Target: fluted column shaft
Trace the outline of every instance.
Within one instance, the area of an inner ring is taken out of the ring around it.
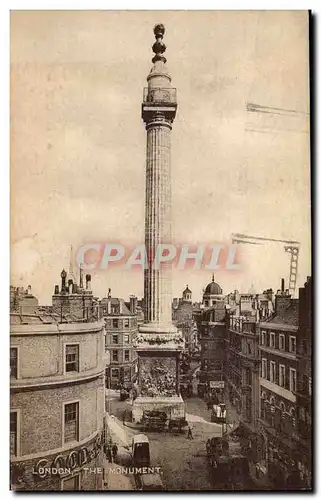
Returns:
[[[171,243],[171,136],[171,125],[167,120],[158,118],[147,124],[146,187],[145,230],[145,242],[149,265],[144,274],[145,319],[145,323],[154,323],[160,325],[171,325],[171,264],[161,263],[158,269],[153,269],[153,263],[158,245]]]

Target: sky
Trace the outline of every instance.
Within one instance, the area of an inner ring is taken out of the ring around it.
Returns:
[[[231,242],[231,234],[235,232],[270,238],[298,240],[301,244],[299,262],[298,285],[302,286],[311,273],[310,214],[308,46],[308,14],[303,11],[134,11],[17,11],[11,14],[11,282],[18,286],[32,285],[33,292],[44,305],[50,303],[55,283],[59,283],[61,268],[69,269],[70,245],[75,249],[87,242],[120,242],[130,245],[142,243],[144,239],[145,159],[146,132],[141,119],[142,94],[152,63],[153,26],[160,22],[164,24],[167,63],[178,98],[178,109],[172,133],[173,240],[178,243]],[[280,288],[280,278],[289,276],[289,258],[281,243],[242,247],[242,270],[237,273],[222,269],[215,272],[215,279],[226,293],[236,289],[245,292],[253,286],[258,292],[269,287]],[[143,276],[141,272],[124,270],[119,267],[93,273],[92,288],[97,296],[105,296],[111,287],[113,296],[127,298],[129,294],[143,295]],[[180,296],[186,284],[192,289],[194,301],[201,298],[202,290],[212,278],[209,270],[188,270],[173,270],[173,296]],[[268,114],[247,112],[247,102],[290,111]]]

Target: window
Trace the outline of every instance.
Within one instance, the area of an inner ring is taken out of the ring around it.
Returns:
[[[276,376],[276,372],[275,367],[276,366],[274,361],[270,361],[270,381],[273,383],[275,383]]]
[[[78,474],[71,477],[72,478],[64,479],[62,481],[62,488],[60,488],[64,491],[79,491],[80,489],[80,475]]]
[[[112,339],[113,344],[118,344],[118,335],[116,334],[112,336],[112,338],[113,340]]]
[[[17,456],[17,413],[17,411],[10,412],[10,455],[15,456]]]
[[[301,421],[305,421],[305,411],[304,407],[299,407],[299,417]]]
[[[118,328],[119,324],[119,320],[118,319],[114,319],[113,318],[112,323],[113,328]]]
[[[250,369],[248,367],[245,372],[245,381],[246,385],[251,385],[252,383],[252,373]]]
[[[79,370],[79,345],[66,345],[65,358],[65,371],[68,372],[78,372]]]
[[[79,402],[64,404],[64,442],[77,441],[79,440]]]
[[[117,350],[113,350],[112,355],[112,360],[113,362],[117,362],[118,360],[118,352]]]
[[[261,331],[261,345],[264,345],[262,346],[266,345],[266,331]]]
[[[267,378],[267,360],[263,358],[262,357],[261,364],[261,374],[262,378]]]
[[[119,370],[117,367],[116,369],[112,369],[111,372],[111,377],[113,378],[117,378],[118,380],[119,374]]]
[[[296,337],[292,336],[290,336],[289,349],[290,352],[292,353],[296,353]]]
[[[279,384],[281,387],[285,387],[285,367],[284,365],[280,365],[279,368]]]
[[[130,335],[126,334],[124,336],[124,343],[129,344],[129,336]]]
[[[247,345],[247,354],[251,355],[252,353],[252,346],[250,342],[248,342]]]
[[[127,328],[129,327],[129,319],[124,319],[124,327]]]
[[[285,350],[285,338],[284,334],[279,334],[279,349],[281,350]]]
[[[18,356],[18,349],[16,348],[10,348],[10,377],[16,379],[17,377]]]
[[[296,412],[294,408],[291,408],[290,410],[290,414],[292,418],[292,424],[294,428],[296,425]]]
[[[272,332],[270,334],[270,346],[271,348],[275,348],[275,334],[276,333]]]
[[[266,393],[264,392],[262,392],[261,396],[260,413],[260,417],[263,419],[265,419],[265,409]]]
[[[125,350],[124,353],[124,359],[125,361],[129,361],[129,350]]]
[[[296,390],[296,370],[294,368],[290,368],[290,391],[295,392]]]

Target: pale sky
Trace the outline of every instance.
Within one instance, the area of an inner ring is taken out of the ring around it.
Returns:
[[[297,240],[301,242],[298,285],[302,286],[310,272],[310,213],[308,55],[308,12],[230,11],[187,12],[22,11],[11,13],[11,160],[12,284],[23,286],[31,284],[41,303],[50,303],[55,283],[59,283],[61,268],[68,268],[70,244],[75,248],[86,242],[108,242],[141,243],[144,239],[145,155],[146,132],[140,116],[142,94],[151,65],[154,24],[161,22],[165,24],[168,67],[178,94],[178,110],[172,133],[173,239],[177,243],[230,242],[232,232],[272,238]],[[235,289],[246,292],[253,285],[257,291],[270,287],[278,289],[281,277],[289,276],[289,255],[284,252],[282,243],[260,246],[244,246],[243,270],[235,274],[224,270],[216,271],[216,278],[226,294]],[[110,286],[113,295],[125,298],[132,293],[143,296],[143,274],[117,269],[93,273],[92,286],[97,296],[104,296]],[[193,292],[193,300],[200,300],[202,288],[211,280],[211,272],[203,270],[195,272],[189,270],[173,272],[173,296],[179,296],[187,283]],[[248,113],[246,102],[296,111],[287,115]]]

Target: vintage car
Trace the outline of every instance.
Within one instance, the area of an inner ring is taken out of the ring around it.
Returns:
[[[161,478],[159,474],[157,473],[151,474],[153,473],[149,474],[136,475],[135,478],[136,489],[139,491],[164,491],[165,489]]]
[[[150,453],[149,440],[147,436],[143,434],[138,434],[133,437],[132,442],[132,465],[135,467],[150,467]]]
[[[248,480],[249,474],[249,460],[244,454],[240,434],[236,428],[235,430],[223,437],[215,437],[206,441],[206,450],[209,464],[212,470],[212,474],[216,484],[230,489],[238,489],[238,486],[244,484]]]

